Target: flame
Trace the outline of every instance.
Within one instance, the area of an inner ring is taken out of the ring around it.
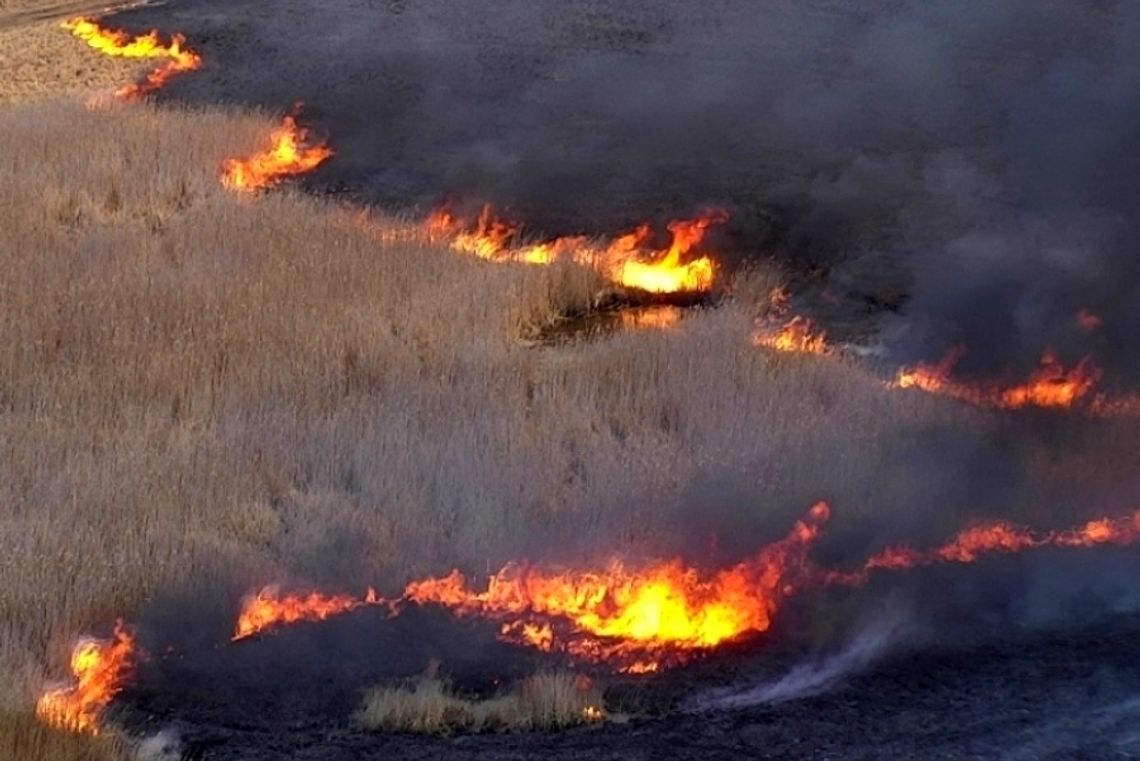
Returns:
[[[931,393],[949,396],[978,405],[1010,409],[1033,407],[1068,409],[1086,396],[1100,380],[1102,373],[1087,356],[1069,370],[1065,369],[1051,350],[1046,350],[1041,359],[1039,368],[1023,383],[1007,387],[993,386],[975,386],[952,380],[950,376],[952,369],[965,353],[965,348],[959,347],[949,351],[936,366],[920,363],[914,367],[900,369],[890,387],[897,388],[915,388]]]
[[[759,329],[753,337],[753,345],[766,347],[778,351],[791,353],[828,354],[831,350],[827,342],[825,332],[818,329],[810,319],[797,315],[781,325],[777,330],[772,330],[770,326]]]
[[[593,267],[618,285],[654,293],[704,292],[712,288],[715,277],[716,265],[708,255],[693,251],[702,241],[709,227],[728,221],[724,211],[711,211],[694,219],[673,221],[667,226],[672,242],[667,249],[656,250],[651,247],[653,232],[650,225],[644,224],[609,241],[596,241],[581,235],[559,237],[535,243],[521,241],[521,225],[497,216],[490,205],[484,205],[474,224],[466,224],[447,206],[435,209],[425,221],[424,228],[430,240],[447,243],[454,250],[490,261],[546,265],[562,259]]]
[[[770,292],[768,316],[758,326],[753,336],[753,345],[766,347],[776,351],[792,353],[805,353],[822,355],[831,353],[831,348],[828,344],[826,332],[817,328],[813,321],[800,315],[791,315],[790,294],[784,287],[777,287]]]
[[[50,726],[77,732],[99,734],[99,716],[120,691],[131,670],[135,645],[134,638],[119,620],[109,641],[83,637],[74,647],[70,663],[74,684],[49,690],[39,698],[36,708],[37,717]]]
[[[119,99],[135,99],[152,93],[162,88],[173,77],[181,73],[198,69],[202,64],[202,59],[196,52],[187,47],[185,37],[179,34],[173,35],[169,44],[162,44],[156,29],[144,35],[133,37],[124,31],[103,28],[94,20],[87,18],[75,18],[62,22],[61,26],[96,50],[108,56],[132,59],[168,58],[167,62],[150,72],[142,82],[124,86],[114,93]]]
[[[314,591],[307,594],[292,594],[282,595],[277,587],[269,586],[247,596],[243,601],[233,637],[234,641],[246,638],[275,627],[305,621],[321,621],[333,616],[349,612],[368,605],[379,605],[383,602],[371,587],[362,599],[347,595],[327,595]]]
[[[252,192],[277,185],[286,178],[310,172],[335,154],[324,140],[309,145],[309,131],[297,125],[294,114],[284,116],[281,126],[271,132],[269,148],[246,159],[231,158],[224,162],[221,182],[226,188],[240,192]]]
[[[583,710],[583,718],[588,722],[596,722],[604,719],[604,713],[601,707],[593,705],[586,705]]]
[[[858,584],[864,582],[871,571],[878,570],[901,571],[917,567],[945,563],[971,564],[986,554],[1010,554],[1047,547],[1074,548],[1090,548],[1105,544],[1128,545],[1140,540],[1140,509],[1132,514],[1114,518],[1108,517],[1095,519],[1075,528],[1042,534],[1004,521],[980,523],[967,528],[943,545],[927,550],[920,550],[906,544],[890,547],[868,558],[860,570],[848,573],[834,572],[825,575],[828,582],[835,583]]]
[[[766,547],[751,559],[709,575],[673,559],[636,571],[617,561],[598,571],[547,571],[537,567],[512,563],[491,577],[483,589],[470,588],[461,572],[412,582],[405,588],[405,600],[421,604],[439,604],[461,615],[475,615],[502,620],[501,636],[543,650],[564,651],[585,660],[607,662],[629,672],[644,673],[660,668],[663,662],[683,660],[686,654],[707,649],[747,633],[767,631],[781,600],[793,591],[796,578],[807,566],[807,553],[829,515],[828,505],[818,502],[804,519],[797,522],[787,537]]]
[[[695,292],[706,291],[711,288],[715,272],[714,262],[706,255],[696,255],[683,262],[693,249],[701,243],[709,227],[726,222],[729,216],[722,211],[713,211],[693,220],[671,222],[667,227],[672,236],[672,243],[666,251],[648,261],[638,258],[627,258],[622,261],[617,279],[623,286],[654,293]]]

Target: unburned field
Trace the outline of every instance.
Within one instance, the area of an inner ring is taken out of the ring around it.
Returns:
[[[769,264],[722,271],[718,298],[663,329],[632,329],[590,340],[537,345],[534,339],[568,314],[588,313],[606,287],[595,271],[568,262],[546,267],[486,263],[432,242],[409,220],[284,190],[253,197],[231,195],[217,181],[224,159],[259,148],[278,116],[240,109],[156,107],[138,103],[93,110],[76,101],[50,100],[0,110],[0,231],[0,544],[0,679],[5,685],[0,747],[23,759],[115,758],[124,745],[107,733],[89,743],[47,732],[29,717],[46,680],[60,675],[77,632],[106,632],[118,616],[141,620],[148,646],[202,647],[229,640],[241,595],[264,584],[397,593],[408,580],[457,568],[477,576],[521,558],[570,567],[681,556],[701,568],[724,568],[783,535],[812,504],[827,499],[834,514],[815,552],[828,564],[848,568],[885,545],[940,543],[975,519],[1005,518],[1049,530],[1128,510],[1140,428],[1134,419],[1097,419],[1048,411],[1005,414],[886,386],[888,371],[843,357],[779,353],[753,344],[752,335],[783,275]],[[797,610],[797,648],[842,637],[859,615],[855,601]],[[922,685],[902,666],[896,704]],[[1054,622],[1068,612],[1043,605],[1024,615]],[[1117,641],[1094,641],[1085,650],[1116,653]],[[392,694],[380,690],[371,701],[382,716]],[[931,589],[919,586],[893,594],[923,600]]]

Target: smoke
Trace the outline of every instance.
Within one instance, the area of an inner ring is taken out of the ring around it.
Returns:
[[[178,761],[183,758],[183,753],[181,741],[177,732],[166,728],[153,735],[139,741],[135,749],[134,756],[135,761]]]
[[[910,628],[907,620],[896,612],[881,615],[865,623],[850,640],[837,652],[817,655],[797,664],[781,677],[747,685],[719,688],[696,694],[688,702],[688,709],[695,710],[736,709],[765,704],[774,704],[813,696],[838,688],[847,677],[866,671],[907,635]]]
[[[851,299],[902,310],[884,333],[896,359],[935,358],[954,344],[968,345],[965,372],[1024,370],[1051,344],[1070,360],[1092,350],[1113,372],[1132,372],[1137,266],[1130,249],[1140,224],[1140,104],[1140,8],[1124,0],[971,0],[955,3],[720,0],[708,3],[668,0],[637,4],[501,0],[489,4],[280,1],[268,15],[257,2],[204,1],[185,6],[142,9],[124,18],[183,30],[201,43],[208,69],[169,88],[170,98],[251,102],[278,110],[303,99],[313,120],[331,133],[340,153],[315,181],[395,208],[422,207],[448,196],[496,201],[541,230],[610,232],[644,217],[681,215],[712,202],[732,209],[735,221],[722,245],[742,256],[773,256]],[[1102,315],[1105,328],[1093,335],[1080,330],[1074,315],[1084,307]]]

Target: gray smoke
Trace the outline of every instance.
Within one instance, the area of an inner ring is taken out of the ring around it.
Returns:
[[[129,23],[182,29],[206,51],[207,70],[174,84],[168,96],[198,102],[247,101],[278,110],[303,99],[310,119],[331,134],[340,154],[314,181],[394,208],[422,208],[449,196],[463,201],[492,200],[544,232],[613,231],[644,217],[662,219],[714,203],[731,209],[735,222],[717,243],[740,256],[775,256],[822,287],[875,307],[902,309],[885,332],[896,360],[933,359],[957,343],[969,345],[964,372],[1025,371],[1050,344],[1069,362],[1090,351],[1125,381],[1136,365],[1130,337],[1139,329],[1137,259],[1131,252],[1140,226],[1140,6],[1125,0],[964,0],[954,3],[818,0],[658,0],[630,5],[589,0],[497,0],[486,2],[200,0],[126,14]],[[1081,332],[1074,315],[1086,307],[1105,318],[1102,331]]]
[[[863,624],[849,641],[839,650],[811,657],[793,666],[788,672],[776,679],[704,691],[693,696],[687,703],[690,710],[736,709],[765,704],[772,704],[814,696],[840,687],[847,677],[865,671],[910,634],[907,621],[896,612],[882,615]]]

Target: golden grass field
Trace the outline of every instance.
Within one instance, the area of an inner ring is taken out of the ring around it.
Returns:
[[[391,239],[400,221],[377,216],[364,224],[357,211],[284,190],[253,199],[234,197],[216,182],[224,157],[247,153],[264,140],[274,116],[226,110],[193,111],[134,105],[89,111],[80,99],[55,96],[123,82],[136,68],[99,58],[48,22],[0,29],[5,80],[0,113],[0,211],[0,474],[0,546],[0,754],[21,760],[107,759],[121,751],[113,740],[85,741],[44,731],[29,716],[44,679],[62,675],[71,639],[166,596],[204,599],[204,619],[223,639],[239,595],[255,584],[291,579],[330,585],[390,584],[457,565],[483,569],[548,544],[568,553],[658,550],[661,534],[692,524],[690,483],[709,471],[750,495],[734,525],[764,518],[777,534],[814,501],[826,496],[847,516],[873,515],[880,495],[914,488],[894,465],[899,433],[953,424],[986,431],[993,416],[940,399],[886,391],[876,376],[847,361],[772,354],[753,347],[748,337],[776,276],[762,271],[738,275],[729,304],[692,315],[671,331],[631,331],[598,341],[537,349],[523,340],[568,309],[585,307],[599,287],[595,273],[575,267],[493,266],[420,241]],[[1072,481],[1043,450],[1041,493]],[[1110,456],[1076,464],[1090,479],[1119,465]],[[1111,426],[1102,436],[1106,452],[1132,439]]]

